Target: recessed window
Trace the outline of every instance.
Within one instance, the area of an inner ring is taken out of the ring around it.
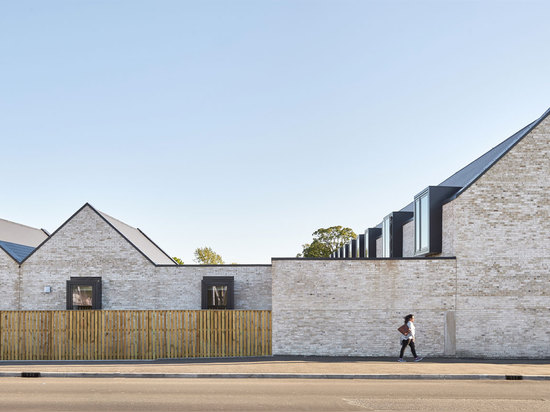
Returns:
[[[227,295],[228,287],[225,285],[212,285],[207,288],[207,309],[227,309]]]
[[[203,277],[202,284],[202,290],[201,309],[234,309],[234,303],[233,291],[234,287],[234,278],[231,276],[223,276],[219,277]]]
[[[430,186],[415,196],[414,201],[415,239],[415,255],[432,255],[441,253],[442,249],[442,206],[447,201],[460,189],[460,187],[444,186]]]
[[[391,240],[392,216],[390,215],[384,218],[382,226],[382,257],[388,258],[391,257]]]
[[[429,201],[429,192],[426,192],[415,199],[415,254],[427,253],[429,250],[429,234],[430,224]]]
[[[66,306],[67,310],[86,310],[101,309],[102,303],[101,277],[71,277],[71,280],[67,281],[67,299]]]

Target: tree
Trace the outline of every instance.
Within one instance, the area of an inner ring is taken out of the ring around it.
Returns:
[[[312,234],[314,240],[309,244],[304,244],[302,253],[298,254],[297,257],[330,257],[330,254],[356,237],[356,235],[351,228],[339,226],[335,226],[327,228],[321,228],[317,230]]]
[[[180,258],[176,257],[172,257],[173,260],[179,265],[184,265],[183,259],[182,261]]]
[[[221,256],[215,252],[209,247],[205,247],[201,248],[197,248],[194,253],[195,258],[194,261],[200,264],[225,264]]]

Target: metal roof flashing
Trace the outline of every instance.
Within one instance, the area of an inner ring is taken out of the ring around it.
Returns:
[[[518,143],[543,121],[550,115],[550,107],[539,118],[521,129],[505,140],[470,163],[446,179],[436,186],[428,186],[414,196],[415,199],[430,189],[430,187],[440,187],[457,188],[458,190],[447,198],[441,201],[441,205],[447,204],[458,197],[480,178],[496,163]],[[414,201],[399,210],[402,212],[414,212]],[[382,222],[374,227],[382,229]]]

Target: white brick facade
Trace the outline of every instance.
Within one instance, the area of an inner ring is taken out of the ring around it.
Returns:
[[[224,265],[216,266],[178,265],[162,266],[154,265],[91,208],[86,206],[68,221],[41,247],[24,262],[19,270],[17,264],[0,250],[0,276],[2,281],[0,310],[61,310],[66,308],[66,281],[73,277],[102,277],[102,309],[201,309],[201,281],[204,276],[234,276],[235,309],[271,309],[271,265]],[[44,293],[44,286],[51,286],[51,293]],[[18,272],[22,280],[18,284]]]
[[[382,259],[360,260],[290,260],[275,259],[273,263],[273,354],[304,355],[397,356],[399,348],[399,334],[396,330],[405,315],[412,311],[416,314],[420,346],[424,355],[442,355],[445,350],[445,324],[446,312],[455,310],[456,263],[455,259]]]
[[[399,335],[396,329],[405,315],[412,312],[417,316],[418,351],[424,356],[513,357],[550,358],[550,119],[549,115],[455,199],[442,206],[442,253],[428,258],[414,258],[414,221],[403,225],[403,259],[273,259],[272,265],[179,266],[154,264],[93,209],[85,206],[20,265],[0,249],[0,310],[64,309],[66,305],[66,281],[73,277],[101,276],[103,288],[102,303],[104,309],[199,309],[201,305],[201,280],[206,276],[234,276],[236,309],[273,309],[273,354],[321,355],[396,356],[399,350]],[[382,241],[377,239],[377,256],[381,256]],[[44,293],[44,286],[51,286],[51,293]]]
[[[275,354],[395,356],[399,351],[397,327],[402,316],[410,312],[416,315],[419,353],[429,356],[513,357],[550,358],[550,117],[547,117],[459,196],[443,206],[442,225],[443,237],[441,254],[436,257],[419,259],[329,260],[306,261],[294,260],[273,260],[273,350]],[[403,254],[410,257],[414,241],[414,221],[403,226]],[[439,259],[446,256],[456,256],[456,260]],[[377,257],[381,248],[377,240]]]

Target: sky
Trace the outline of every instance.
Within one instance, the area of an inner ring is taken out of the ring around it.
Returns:
[[[0,197],[0,218],[54,231],[87,201],[99,210],[142,230],[170,255],[192,264],[196,247],[210,246],[228,263],[270,263],[271,257],[296,257],[318,228],[341,225],[360,233],[412,201],[416,194],[429,185],[436,185],[544,113],[550,106],[550,1],[321,1],[290,0],[155,1],[89,0],[57,1],[0,0],[0,170],[4,188]]]

